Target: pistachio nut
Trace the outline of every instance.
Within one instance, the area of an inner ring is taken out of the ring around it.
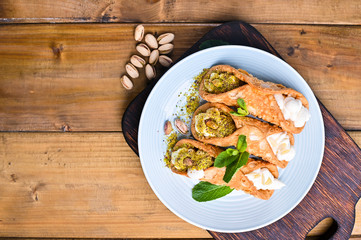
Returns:
[[[145,66],[146,62],[143,58],[137,55],[133,55],[130,59],[130,61],[135,67],[142,68]]]
[[[134,36],[135,40],[140,42],[140,40],[141,42],[144,36],[144,26],[142,25],[138,25],[135,29]]]
[[[175,119],[175,125],[179,132],[183,133],[181,134],[186,134],[188,132],[188,128],[185,123],[181,120],[179,119]]]
[[[160,57],[159,55],[159,62],[162,66],[167,67],[168,67],[173,63],[172,59],[165,55],[161,55]]]
[[[167,54],[171,52],[173,50],[174,46],[174,45],[170,43],[166,43],[168,44],[161,45],[158,49],[161,54]]]
[[[141,43],[136,46],[136,50],[143,56],[149,56],[150,54],[150,49],[146,44],[142,43]]]
[[[170,43],[174,40],[175,35],[172,33],[165,33],[161,35],[157,38],[158,43],[161,45],[165,44]]]
[[[164,129],[165,135],[169,135],[173,129],[172,126],[171,122],[170,121],[166,121],[164,127]]]
[[[159,51],[155,49],[155,50],[152,51],[149,57],[149,63],[155,65],[157,63],[159,56]]]
[[[139,73],[135,66],[133,64],[129,63],[125,66],[126,71],[131,78],[137,78],[139,77]]]
[[[192,166],[194,162],[193,161],[191,158],[188,157],[183,160],[183,164],[189,167],[190,166]]]
[[[154,78],[155,78],[156,74],[156,72],[154,66],[150,64],[147,64],[145,68],[145,73],[147,78],[150,80]]]
[[[149,47],[153,49],[157,49],[158,47],[158,43],[156,38],[151,34],[147,34],[145,37],[145,41]]]
[[[126,90],[131,90],[133,87],[134,86],[132,81],[125,75],[123,75],[120,80],[121,80],[121,82],[123,86]]]

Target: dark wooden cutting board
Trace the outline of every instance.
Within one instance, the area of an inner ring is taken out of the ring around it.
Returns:
[[[283,218],[272,224],[254,231],[230,234],[209,231],[214,238],[223,240],[236,239],[304,239],[309,231],[323,219],[329,217],[335,219],[334,223],[322,238],[348,239],[352,231],[355,219],[355,206],[361,195],[361,150],[323,105],[319,102],[325,125],[325,149],[324,156],[320,171],[314,185],[299,205]],[[206,34],[177,60],[178,61],[202,48],[227,44],[249,46],[264,50],[282,58],[261,34],[255,28],[244,22],[237,21],[223,24],[215,28]],[[148,96],[157,81],[155,80],[130,103],[123,116],[122,127],[125,139],[134,152],[138,155],[138,146],[137,141],[139,120],[143,107]]]

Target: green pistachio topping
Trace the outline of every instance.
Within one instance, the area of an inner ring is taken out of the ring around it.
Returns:
[[[229,91],[238,87],[244,84],[244,82],[237,78],[237,77],[230,73],[226,72],[225,72],[214,71],[207,75],[206,76],[204,82],[204,86],[207,92],[212,93],[221,93]]]
[[[195,129],[199,136],[200,137],[208,138],[221,137],[225,137],[233,133],[236,129],[235,124],[231,116],[227,113],[223,111],[216,108],[209,108],[204,112],[198,113],[195,117]]]
[[[188,144],[184,144],[174,149],[171,156],[172,160],[171,161],[176,169],[180,171],[185,171],[188,169],[196,170],[200,170],[208,168],[213,165],[215,159],[206,152],[199,149],[197,149],[192,146]]]

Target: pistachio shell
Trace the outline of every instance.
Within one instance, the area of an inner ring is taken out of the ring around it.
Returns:
[[[146,62],[143,58],[137,55],[133,55],[130,59],[130,62],[135,66],[139,68],[143,68],[145,66]]]
[[[144,26],[142,25],[138,25],[135,29],[134,37],[136,41],[142,41],[142,40],[144,36]]]
[[[123,86],[126,90],[131,90],[133,87],[134,86],[132,81],[125,75],[124,74],[121,78],[121,82]]]
[[[159,56],[159,51],[157,50],[153,50],[150,55],[149,59],[149,63],[155,65],[157,63]]]
[[[145,68],[145,73],[147,78],[150,80],[154,78],[155,78],[156,74],[156,72],[154,66],[153,66],[149,64],[147,64]]]
[[[159,62],[162,66],[167,67],[168,67],[173,63],[172,59],[167,56],[163,55],[159,56]]]
[[[174,46],[174,45],[170,43],[166,43],[168,44],[161,45],[158,49],[161,54],[167,54],[171,52],[173,50]]]
[[[136,50],[143,56],[149,56],[150,54],[150,49],[146,44],[142,43],[141,43],[136,46]]]
[[[139,73],[135,66],[133,64],[129,63],[125,66],[126,71],[131,78],[137,78],[139,77]]]
[[[171,122],[170,121],[166,121],[164,127],[164,129],[165,135],[169,135],[173,129],[172,126]]]
[[[175,125],[179,132],[183,133],[181,134],[186,134],[188,132],[188,128],[185,123],[181,120],[179,119],[175,119]]]
[[[149,47],[153,49],[157,49],[158,47],[158,43],[155,37],[151,34],[147,34],[145,37],[145,41]]]
[[[170,43],[174,40],[175,35],[172,33],[165,33],[161,35],[157,38],[159,44],[161,45],[165,44]]]

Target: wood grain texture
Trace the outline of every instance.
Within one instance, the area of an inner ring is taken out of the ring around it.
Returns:
[[[359,1],[355,0],[340,1],[324,0],[319,0],[315,1],[311,0],[300,1],[296,0],[284,1],[271,0],[267,1],[261,0],[230,0],[225,3],[221,1],[197,1],[185,0],[181,1],[169,0],[135,0],[131,1],[123,0],[78,0],[56,1],[49,0],[33,1],[11,0],[3,0],[0,4],[0,21],[9,23],[70,22],[182,22],[221,22],[237,20],[242,20],[251,23],[286,23],[309,24],[361,24],[361,5]]]
[[[121,133],[0,133],[0,236],[23,237],[78,237],[159,238],[163,237],[180,238],[190,237],[197,238],[209,238],[209,234],[205,231],[185,222],[169,211],[158,199],[149,186],[143,174],[139,160],[126,144]]]
[[[136,53],[135,47],[136,43],[133,39],[133,33],[134,25],[100,25],[96,24],[90,25],[75,24],[77,25],[32,25],[0,26],[0,69],[2,73],[0,79],[0,129],[6,131],[120,131],[122,114],[129,103],[145,86],[147,81],[142,70],[140,78],[134,80],[135,86],[132,91],[125,90],[120,83],[120,76],[125,73],[124,67],[131,55]],[[178,27],[173,25],[159,26],[147,26],[147,31],[163,33],[171,30],[178,36],[173,43],[177,46],[173,53],[173,57],[179,56],[212,27],[205,26],[196,31],[189,31],[191,26]],[[165,69],[160,69],[159,74]]]
[[[129,92],[122,88],[119,79],[120,75],[124,73],[124,65],[135,51],[135,41],[132,40],[134,24],[71,24],[63,25],[37,24],[35,25],[0,25],[0,32],[0,123],[0,131],[121,131],[121,121],[124,110],[131,100],[145,87],[147,82],[142,72],[141,77],[135,80],[135,88]],[[359,95],[361,88],[359,77],[361,73],[361,47],[359,43],[361,36],[361,26],[344,26],[272,25],[256,24],[255,26],[269,41],[288,63],[296,69],[306,80],[319,98],[342,125],[346,129],[361,129],[361,101]],[[176,33],[175,46],[172,58],[176,59],[182,54],[203,35],[216,25],[212,24],[146,24],[146,31],[161,33],[170,31]],[[166,69],[159,69],[159,75]]]
[[[169,211],[156,197],[146,181],[140,166],[139,159],[126,144],[121,133],[0,133],[0,237],[81,237],[154,238],[209,238],[209,234],[205,231],[191,225],[182,220]],[[356,219],[353,235],[361,235],[361,201],[356,206]],[[330,225],[327,221],[309,235],[316,236]],[[353,139],[361,146],[361,132],[350,132]]]

